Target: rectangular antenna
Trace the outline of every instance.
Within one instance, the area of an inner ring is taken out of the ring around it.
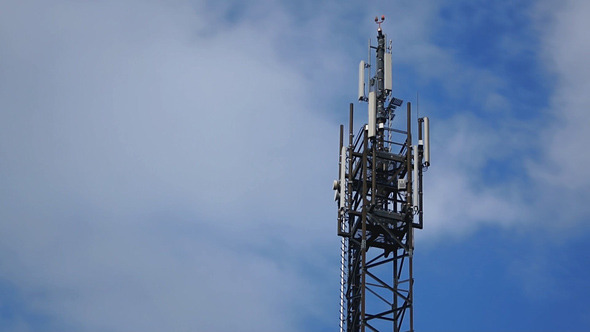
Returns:
[[[423,121],[424,131],[424,162],[425,166],[429,166],[430,164],[430,150],[429,129],[429,119],[428,117],[424,117],[424,123]]]
[[[342,210],[345,206],[346,199],[345,195],[346,183],[346,160],[347,148],[346,146],[342,146],[341,152],[340,169],[340,184],[339,188],[340,194],[340,207]]]
[[[384,88],[385,90],[392,91],[392,54],[387,52],[385,52],[384,57]]]
[[[418,146],[414,144],[413,149],[413,157],[412,190],[412,202],[413,206],[419,210],[420,209],[419,202],[419,196],[418,185],[419,181],[418,177],[419,161],[419,157]]]
[[[365,79],[364,81],[365,75],[365,62],[361,61],[359,65],[359,69],[358,88],[358,100],[360,101],[365,100],[365,88],[364,90],[365,84]]]
[[[374,91],[370,91],[372,92],[369,92],[368,105],[368,137],[370,138],[375,137],[376,133],[376,94]]]

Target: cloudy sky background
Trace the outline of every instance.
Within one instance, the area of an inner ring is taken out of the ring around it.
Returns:
[[[22,1],[0,2],[0,326],[7,331],[281,331],[336,330],[338,325],[339,242],[331,182],[337,176],[338,124],[347,122],[348,105],[356,96],[358,61],[367,57],[367,40],[375,37],[374,15],[386,15],[384,29],[394,46],[394,96],[413,102],[420,93],[420,113],[431,117],[433,165],[425,175],[425,229],[417,233],[415,326],[421,331],[537,331],[590,329],[590,226],[590,180],[588,144],[590,140],[590,46],[587,1],[425,1],[186,1]],[[365,105],[360,103],[355,123],[365,122]]]

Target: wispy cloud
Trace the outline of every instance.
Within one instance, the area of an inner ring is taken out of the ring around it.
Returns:
[[[195,330],[291,330],[299,321],[290,309],[305,296],[313,296],[314,287],[305,286],[296,266],[291,267],[261,250],[272,250],[287,253],[283,259],[298,260],[288,251],[311,252],[305,243],[317,241],[317,234],[329,234],[330,227],[306,216],[305,210],[330,205],[330,197],[312,188],[328,188],[329,174],[320,165],[329,151],[337,155],[328,137],[337,132],[308,108],[303,78],[282,63],[270,44],[273,31],[239,22],[214,36],[207,32],[208,14],[186,4],[105,3],[97,4],[23,4],[4,7],[2,37],[4,46],[2,104],[2,247],[3,274],[25,301],[21,314],[34,313],[51,318],[56,329],[93,330]],[[288,231],[294,240],[275,242]]]
[[[16,308],[10,323],[14,330],[60,329],[71,330],[189,330],[301,330],[313,323],[336,326],[337,298],[337,239],[329,181],[336,175],[337,124],[346,118],[348,101],[355,95],[357,61],[366,54],[366,40],[374,29],[372,16],[383,13],[394,44],[396,95],[409,101],[421,89],[421,113],[432,116],[433,165],[426,175],[427,227],[420,235],[429,241],[451,234],[458,239],[482,226],[544,228],[551,223],[535,219],[549,213],[573,224],[588,216],[588,208],[578,206],[587,193],[586,136],[587,44],[583,40],[585,3],[572,1],[565,5],[549,4],[536,14],[555,19],[542,31],[543,69],[532,66],[526,70],[551,70],[557,81],[545,113],[520,116],[515,105],[521,91],[536,95],[540,87],[533,84],[515,88],[515,77],[487,63],[465,60],[470,56],[441,41],[436,29],[467,29],[441,16],[446,8],[440,2],[360,5],[331,1],[306,3],[296,8],[288,2],[118,2],[84,3],[23,1],[0,5],[0,184],[0,275],[0,290],[8,288]],[[500,35],[496,48],[512,45],[500,62],[537,51],[536,42],[519,43],[527,33]],[[552,205],[556,192],[562,192],[567,201]],[[485,18],[485,11],[470,21],[473,27]],[[365,122],[364,107],[360,105],[356,120]]]
[[[539,179],[553,185],[570,190],[587,190],[590,179],[590,174],[586,166],[590,160],[589,154],[585,152],[586,143],[590,141],[590,137],[586,129],[590,124],[590,116],[587,110],[590,105],[590,98],[587,92],[590,88],[590,83],[588,79],[590,71],[584,64],[590,53],[590,46],[584,33],[588,25],[583,13],[590,9],[589,5],[583,1],[569,1],[565,3],[547,2],[543,10],[552,12],[552,20],[545,21],[543,56],[548,70],[552,72],[555,78],[555,89],[552,95],[548,120],[541,132],[544,155],[540,163],[531,164],[531,169]],[[538,15],[543,18],[547,15]]]

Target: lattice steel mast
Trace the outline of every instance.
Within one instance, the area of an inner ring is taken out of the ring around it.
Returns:
[[[396,108],[403,104],[402,100],[392,97],[391,46],[386,46],[386,38],[381,29],[382,17],[378,22],[377,46],[368,46],[375,51],[375,75],[371,77],[371,65],[361,61],[359,68],[359,100],[368,102],[368,124],[362,126],[355,136],[353,129],[353,104],[350,104],[349,143],[344,145],[344,125],[340,126],[339,178],[334,183],[335,199],[338,203],[338,235],[342,237],[340,331],[413,331],[413,229],[423,227],[422,190],[422,173],[430,165],[429,146],[429,121],[427,117],[418,119],[418,143],[412,146],[411,123],[411,104],[407,102],[406,127],[403,131],[392,126]],[[368,97],[365,93],[365,75],[368,69],[369,82]]]

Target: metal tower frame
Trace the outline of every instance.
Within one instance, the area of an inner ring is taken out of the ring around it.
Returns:
[[[359,79],[359,86],[363,84],[363,93],[359,93],[359,100],[369,101],[369,124],[362,126],[356,136],[353,131],[353,104],[350,104],[349,143],[344,145],[344,125],[340,126],[339,180],[334,182],[335,198],[338,202],[338,235],[342,237],[340,331],[414,331],[413,320],[413,268],[414,228],[423,228],[422,193],[422,172],[429,166],[428,127],[428,118],[418,119],[418,145],[412,145],[411,122],[411,104],[407,102],[407,121],[405,130],[392,128],[396,109],[404,102],[391,96],[391,77],[387,70],[391,71],[391,56],[385,44],[385,38],[379,25],[376,47],[368,45],[376,51],[376,65],[375,76],[369,80],[369,98],[364,97],[364,77]],[[360,76],[364,76],[363,67],[371,67],[361,62]]]

